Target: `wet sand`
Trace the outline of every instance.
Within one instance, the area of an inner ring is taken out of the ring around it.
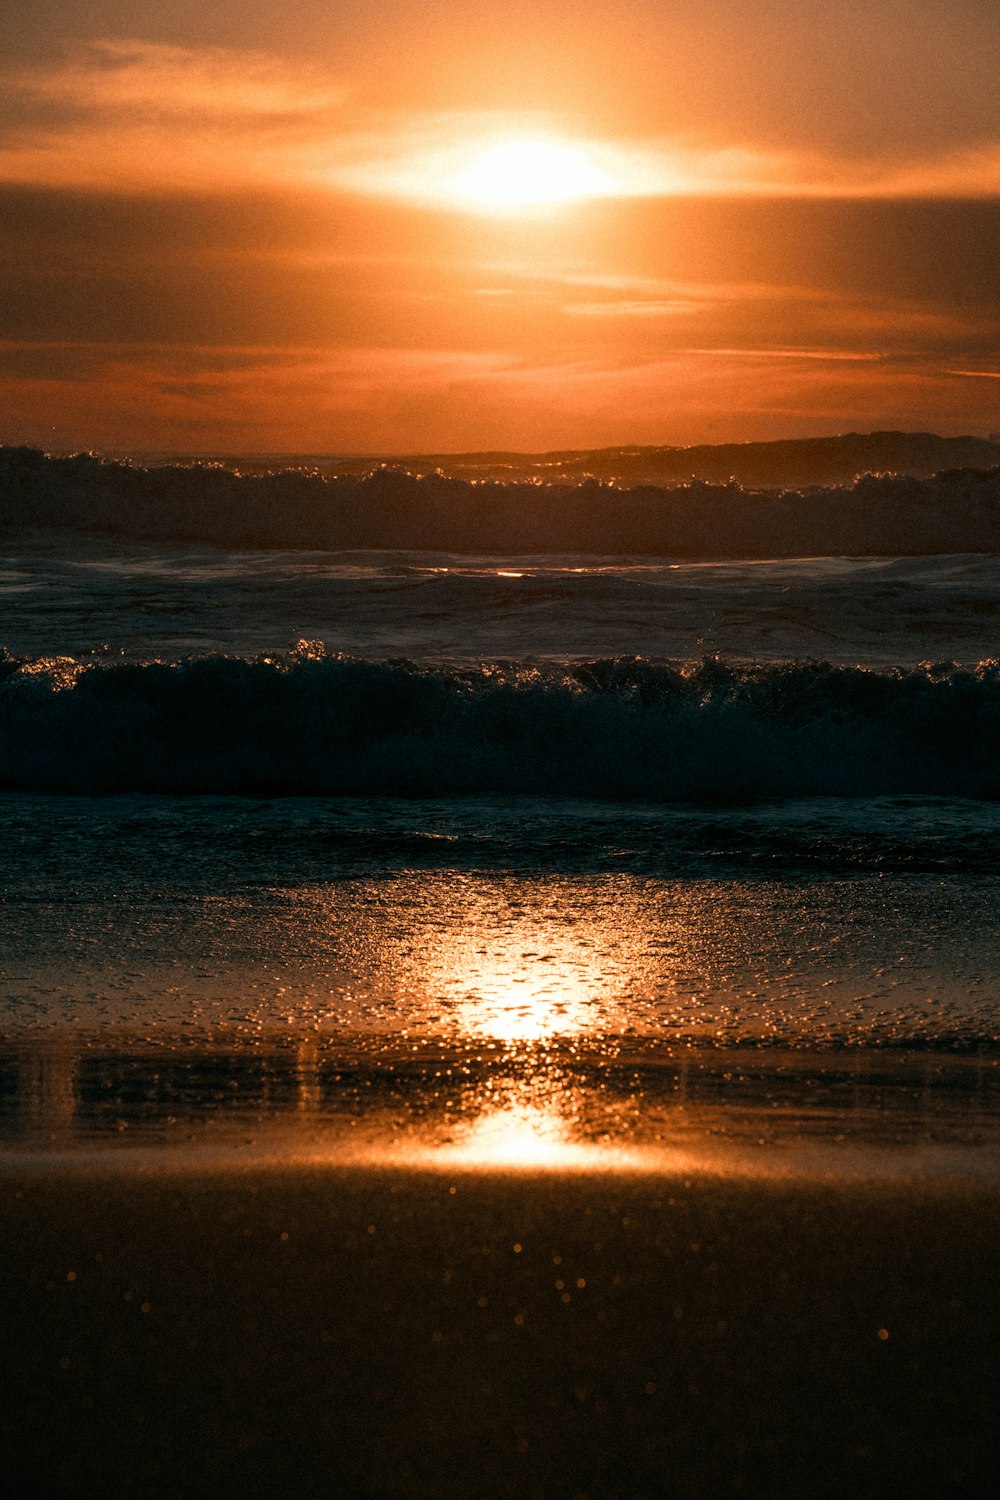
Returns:
[[[681,1497],[989,1496],[997,1479],[996,1251],[1000,1214],[995,1182],[970,1176],[652,1171],[444,1169],[237,1162],[131,1161],[113,1154],[76,1165],[10,1163],[0,1178],[6,1493],[26,1497],[342,1496],[370,1500]]]

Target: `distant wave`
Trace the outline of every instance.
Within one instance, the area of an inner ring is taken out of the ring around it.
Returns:
[[[1000,551],[1000,467],[951,469],[928,478],[867,474],[840,488],[762,490],[696,480],[682,485],[625,487],[593,479],[556,484],[459,478],[380,467],[368,474],[323,475],[299,471],[240,474],[222,466],[198,465],[147,468],[80,455],[62,460],[26,449],[0,448],[0,532],[37,531],[83,533],[155,541],[200,541],[235,547],[434,550],[484,554],[581,553],[705,558],[840,555],[907,555]]]
[[[878,671],[809,662],[741,668],[711,659],[685,669],[628,657],[544,669],[499,665],[465,670],[336,657],[305,643],[285,658],[197,657],[178,662],[78,664],[70,659],[26,660],[0,655],[0,785],[9,788],[85,792],[237,793],[420,796],[493,793],[670,801],[918,794],[1000,797],[1000,662],[963,670],[950,664]]]

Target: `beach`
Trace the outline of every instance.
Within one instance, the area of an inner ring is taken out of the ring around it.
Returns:
[[[330,1165],[118,1170],[111,1163],[3,1176],[5,1468],[14,1493],[31,1496],[211,1495],[223,1488],[252,1495],[457,1496],[985,1496],[993,1492],[997,1464],[991,1430],[997,1395],[995,1249],[1000,1226],[995,1182],[709,1174],[348,1169]]]
[[[997,1066],[980,1058],[930,1053],[827,1055],[755,1048],[538,1045],[392,1046],[366,1036],[305,1042],[284,1034],[270,1039],[180,1038],[21,1041],[4,1093],[7,1149],[1,1159],[6,1468],[17,1494],[60,1497],[283,1492],[381,1497],[817,1495],[988,1496],[995,1481],[997,1164]]]

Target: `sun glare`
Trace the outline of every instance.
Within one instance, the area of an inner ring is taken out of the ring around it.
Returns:
[[[497,211],[565,203],[613,193],[616,185],[610,175],[599,167],[583,148],[554,140],[521,139],[497,142],[479,149],[447,180],[446,187],[450,196],[471,206]]]

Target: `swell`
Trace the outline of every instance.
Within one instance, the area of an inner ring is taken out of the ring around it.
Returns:
[[[459,478],[380,467],[370,473],[325,475],[297,470],[243,475],[217,464],[153,467],[102,461],[87,455],[56,459],[30,449],[4,448],[0,450],[0,532],[70,532],[146,540],[202,541],[236,548],[417,549],[496,554],[556,552],[683,557],[778,557],[856,554],[877,556],[1000,551],[1000,467],[953,469],[924,478],[868,473],[840,487],[761,490],[730,483],[643,484],[628,488],[590,478],[558,484]]]
[[[0,786],[22,790],[419,796],[489,794],[680,801],[900,795],[1000,797],[1000,662],[985,662],[970,670],[946,664],[875,671],[813,662],[738,667],[712,659],[682,668],[629,657],[554,668],[488,665],[466,670],[330,656],[306,643],[285,657],[202,656],[175,662],[79,664],[68,658],[29,660],[0,655]]]

